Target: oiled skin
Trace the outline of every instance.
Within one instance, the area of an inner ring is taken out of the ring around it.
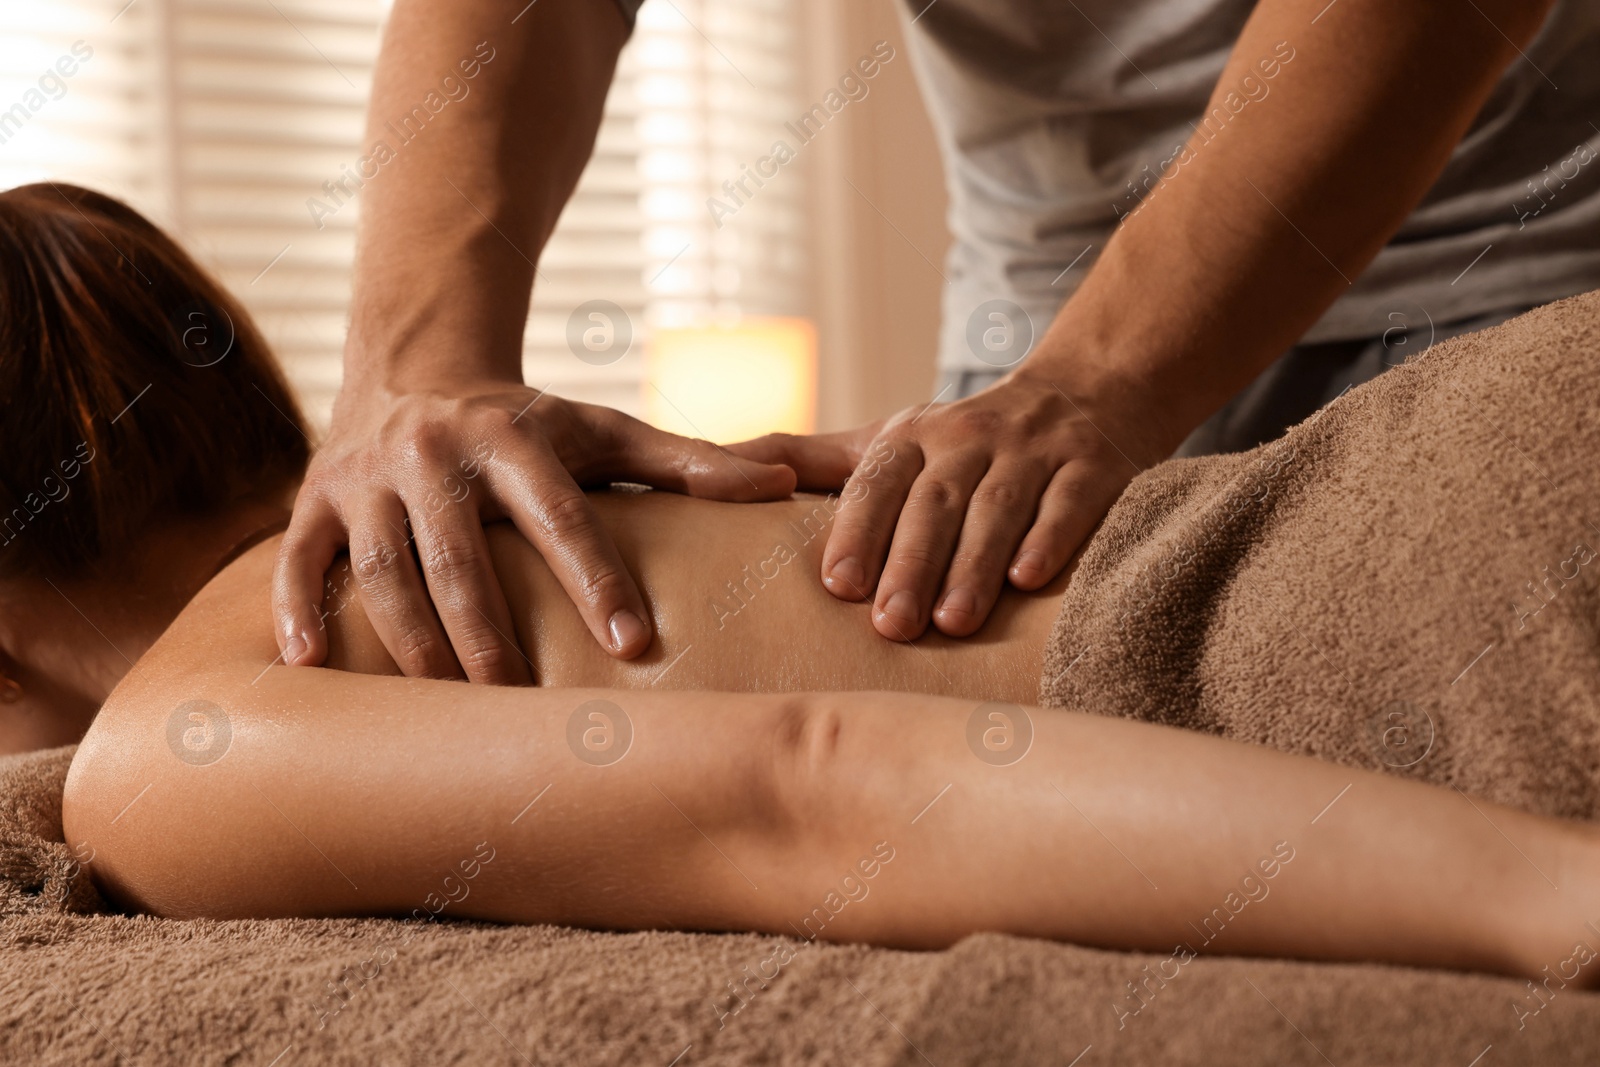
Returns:
[[[656,639],[643,656],[622,662],[600,650],[540,555],[507,522],[490,525],[488,543],[516,625],[517,644],[533,666],[536,685],[557,687],[654,688],[743,692],[894,690],[1027,704],[1035,701],[1045,643],[1071,569],[1039,593],[1003,592],[994,614],[979,635],[955,640],[931,631],[915,643],[885,641],[871,628],[868,603],[844,603],[826,592],[817,577],[821,553],[839,501],[813,497],[761,504],[724,504],[663,493],[598,493],[590,498],[638,583],[656,622]],[[329,667],[366,673],[399,674],[353,596],[355,578],[347,560],[330,572]]]
[[[664,644],[643,664],[617,665],[599,653],[547,571],[509,529],[494,535],[496,557],[526,650],[547,686],[529,689],[399,677],[354,606],[330,623],[346,670],[282,667],[267,599],[276,539],[254,546],[207,585],[114,690],[77,751],[63,795],[63,830],[107,896],[132,910],[176,917],[440,916],[620,929],[750,930],[917,948],[941,947],[979,930],[1169,952],[1250,877],[1271,880],[1272,902],[1229,928],[1223,952],[1464,967],[1527,975],[1568,956],[1600,894],[1600,838],[1589,828],[1464,799],[1452,791],[1165,727],[1053,709],[1012,708],[1033,733],[1021,759],[989,760],[972,738],[984,701],[1029,699],[1057,597],[1010,597],[988,642],[892,644],[868,631],[865,606],[835,603],[809,573],[820,536],[730,620],[705,602],[749,562],[766,558],[783,521],[816,505],[718,506],[686,499],[616,497],[600,504],[636,573],[644,575]],[[592,702],[604,700],[631,735],[614,760],[598,760],[573,738]],[[869,903],[839,904],[871,880]],[[941,687],[960,696],[884,690]]]

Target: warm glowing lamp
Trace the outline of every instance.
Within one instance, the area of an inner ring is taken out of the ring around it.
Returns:
[[[809,433],[814,427],[816,398],[816,332],[810,319],[754,316],[729,325],[654,330],[647,354],[647,379],[644,387],[646,419],[658,428],[726,444],[772,432]]]

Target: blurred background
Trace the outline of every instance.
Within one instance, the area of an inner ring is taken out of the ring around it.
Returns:
[[[610,94],[597,150],[543,257],[524,343],[525,378],[567,397],[612,405],[671,429],[726,442],[770,430],[840,429],[930,398],[946,235],[943,175],[893,0],[647,0]],[[360,194],[346,176],[357,170],[366,102],[388,2],[373,0],[12,0],[0,6],[0,187],[48,179],[70,180],[123,197],[175,234],[245,302],[277,349],[315,424],[324,427],[338,386]],[[883,40],[895,50],[893,59],[803,144],[792,128]],[[769,154],[778,139],[797,149],[795,158],[737,202],[724,187]],[[618,325],[633,336],[597,357],[572,337],[610,339]],[[596,300],[622,309],[626,323],[592,317]],[[527,1],[507,0],[508,17]]]

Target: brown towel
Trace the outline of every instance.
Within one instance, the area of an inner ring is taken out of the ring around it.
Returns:
[[[104,903],[92,885],[85,862],[92,855],[84,845],[72,849],[63,841],[61,811],[64,781],[76,746],[0,758],[0,919],[29,914],[104,912]]]
[[[1347,394],[1279,440],[1247,453],[1168,462],[1140,475],[1111,512],[1082,558],[1047,649],[1040,703],[1197,729],[1355,766],[1391,770],[1538,812],[1591,819],[1600,811],[1600,637],[1600,296],[1599,291],[1548,305],[1492,329],[1450,340]]]

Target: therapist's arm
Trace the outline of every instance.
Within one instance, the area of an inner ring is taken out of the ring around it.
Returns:
[[[1377,254],[1432,184],[1502,73],[1542,25],[1550,0],[1262,0],[1247,23],[1210,102],[1223,109],[1249,76],[1271,92],[1247,105],[1210,139],[1197,133],[1157,191],[1123,223],[1031,354],[1008,378],[974,397],[908,412],[850,433],[811,438],[763,438],[734,448],[747,457],[793,464],[809,488],[855,481],[822,557],[826,587],[844,599],[874,598],[874,625],[886,638],[913,638],[931,623],[948,635],[972,634],[985,620],[1007,578],[1021,589],[1039,589],[1059,572],[1136,473],[1170,454],[1190,432],[1298,339]],[[1262,80],[1261,61],[1277,62],[1277,76]]]
[[[609,409],[571,402],[524,386],[520,356],[535,264],[592,151],[605,97],[628,29],[615,0],[564,0],[526,5],[495,0],[398,0],[392,12],[375,75],[365,144],[360,226],[344,378],[328,440],[312,462],[281,554],[273,588],[277,641],[290,665],[316,665],[327,653],[320,621],[323,576],[334,555],[348,545],[364,603],[390,653],[407,674],[509,684],[530,682],[481,530],[483,520],[508,516],[543,553],[601,644],[619,658],[639,654],[652,642],[647,606],[578,486],[622,479],[724,500],[785,497],[795,485],[791,471],[727,456],[710,445],[663,433]]]

